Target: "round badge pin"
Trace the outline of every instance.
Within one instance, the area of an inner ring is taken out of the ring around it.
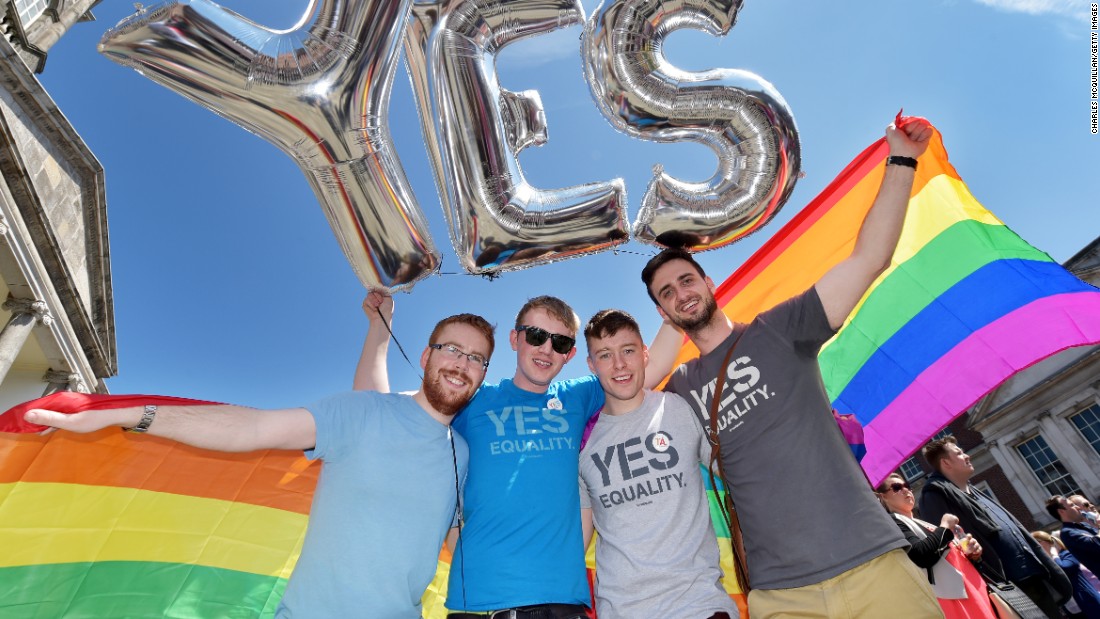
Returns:
[[[556,397],[552,397],[547,403],[547,408],[554,410],[562,410],[563,408],[562,402]]]
[[[659,452],[664,452],[668,450],[670,446],[671,437],[664,432],[656,432],[651,439],[651,446],[654,451]]]

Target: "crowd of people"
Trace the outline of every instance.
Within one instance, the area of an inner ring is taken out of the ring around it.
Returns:
[[[1010,583],[1026,594],[1043,615],[1055,619],[1066,617],[1100,618],[1095,577],[1090,569],[1100,567],[1100,540],[1097,536],[1097,515],[1092,505],[1084,496],[1052,496],[1047,503],[1047,511],[1063,525],[1054,535],[1043,531],[1028,532],[1021,523],[993,498],[976,489],[969,481],[975,472],[969,457],[958,445],[954,437],[950,436],[928,443],[921,452],[934,472],[929,476],[918,502],[904,476],[891,474],[874,490],[909,542],[908,557],[926,571],[946,617],[997,617],[986,592],[986,580]],[[1061,538],[1067,538],[1081,558],[1076,557]],[[917,509],[922,518],[913,517]]]
[[[1086,594],[1087,571],[1100,555],[1095,531],[1073,496],[1047,507],[1063,521],[1061,545],[1047,550],[1006,511],[969,485],[970,460],[951,439],[933,442],[923,452],[935,470],[917,503],[903,478],[891,476],[873,494],[833,418],[816,357],[889,262],[899,237],[917,164],[932,133],[925,121],[887,128],[889,152],[883,181],[849,257],[830,269],[811,288],[743,324],[730,321],[717,307],[714,284],[688,252],[670,247],[647,262],[641,277],[665,325],[648,348],[634,319],[622,310],[601,310],[584,327],[570,306],[554,296],[536,296],[521,307],[507,337],[517,363],[512,379],[484,382],[495,345],[494,329],[481,317],[461,313],[438,322],[421,354],[422,385],[411,394],[390,394],[385,362],[393,299],[373,292],[364,304],[371,321],[352,391],[300,408],[265,411],[229,406],[149,406],[75,413],[31,410],[26,421],[82,433],[113,425],[217,450],[298,449],[324,462],[300,559],[277,612],[277,617],[420,617],[420,599],[435,571],[437,550],[445,542],[453,551],[446,603],[450,619],[578,619],[589,616],[592,590],[602,619],[650,617],[694,619],[732,619],[739,611],[720,583],[719,556],[699,465],[723,479],[731,502],[724,510],[753,619],[773,617],[993,617],[981,576],[1013,582],[1051,618],[1071,599],[1089,617],[1097,598]],[[590,377],[558,381],[558,373],[577,355],[577,335],[583,334]],[[683,334],[699,348],[700,357],[671,369]],[[597,580],[590,589],[583,555],[595,536]],[[673,370],[662,391],[651,390]]]

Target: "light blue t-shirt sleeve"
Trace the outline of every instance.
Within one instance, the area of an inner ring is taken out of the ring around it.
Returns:
[[[324,398],[306,406],[307,410],[313,415],[316,428],[316,443],[313,449],[305,450],[306,457],[310,459],[322,459],[328,461],[337,461],[343,456],[348,446],[355,444],[360,440],[373,409],[378,406],[378,394],[374,392],[352,391],[334,395]]]

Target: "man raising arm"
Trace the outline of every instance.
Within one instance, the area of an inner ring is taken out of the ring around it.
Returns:
[[[678,367],[665,388],[687,399],[709,430],[713,409],[721,462],[744,535],[748,575],[752,588],[748,600],[752,619],[797,615],[807,617],[938,617],[943,615],[925,579],[900,549],[907,544],[867,487],[867,482],[833,418],[817,362],[818,350],[835,332],[879,273],[887,267],[900,233],[913,182],[917,158],[923,153],[932,134],[928,123],[919,120],[885,130],[890,153],[879,192],[861,228],[852,254],[821,277],[812,288],[762,313],[749,324],[735,324],[718,309],[712,282],[687,251],[668,249],[648,262],[641,276],[661,315],[682,328],[701,351],[701,357]],[[839,597],[853,602],[843,610],[830,603]],[[718,388],[723,390],[717,407],[711,407]],[[776,505],[776,497],[798,500]]]

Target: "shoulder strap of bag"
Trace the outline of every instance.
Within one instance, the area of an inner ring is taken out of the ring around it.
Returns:
[[[711,483],[717,495],[717,487],[714,470],[717,465],[719,479],[721,479],[726,490],[724,498],[719,498],[718,502],[720,510],[730,532],[733,558],[737,580],[742,592],[747,595],[750,589],[747,573],[746,556],[739,520],[732,498],[730,487],[723,469],[717,425],[717,414],[725,381],[724,379],[730,359],[744,331],[742,331],[731,345],[719,367],[714,395],[710,409],[708,440],[711,446],[711,460],[707,468]]]

